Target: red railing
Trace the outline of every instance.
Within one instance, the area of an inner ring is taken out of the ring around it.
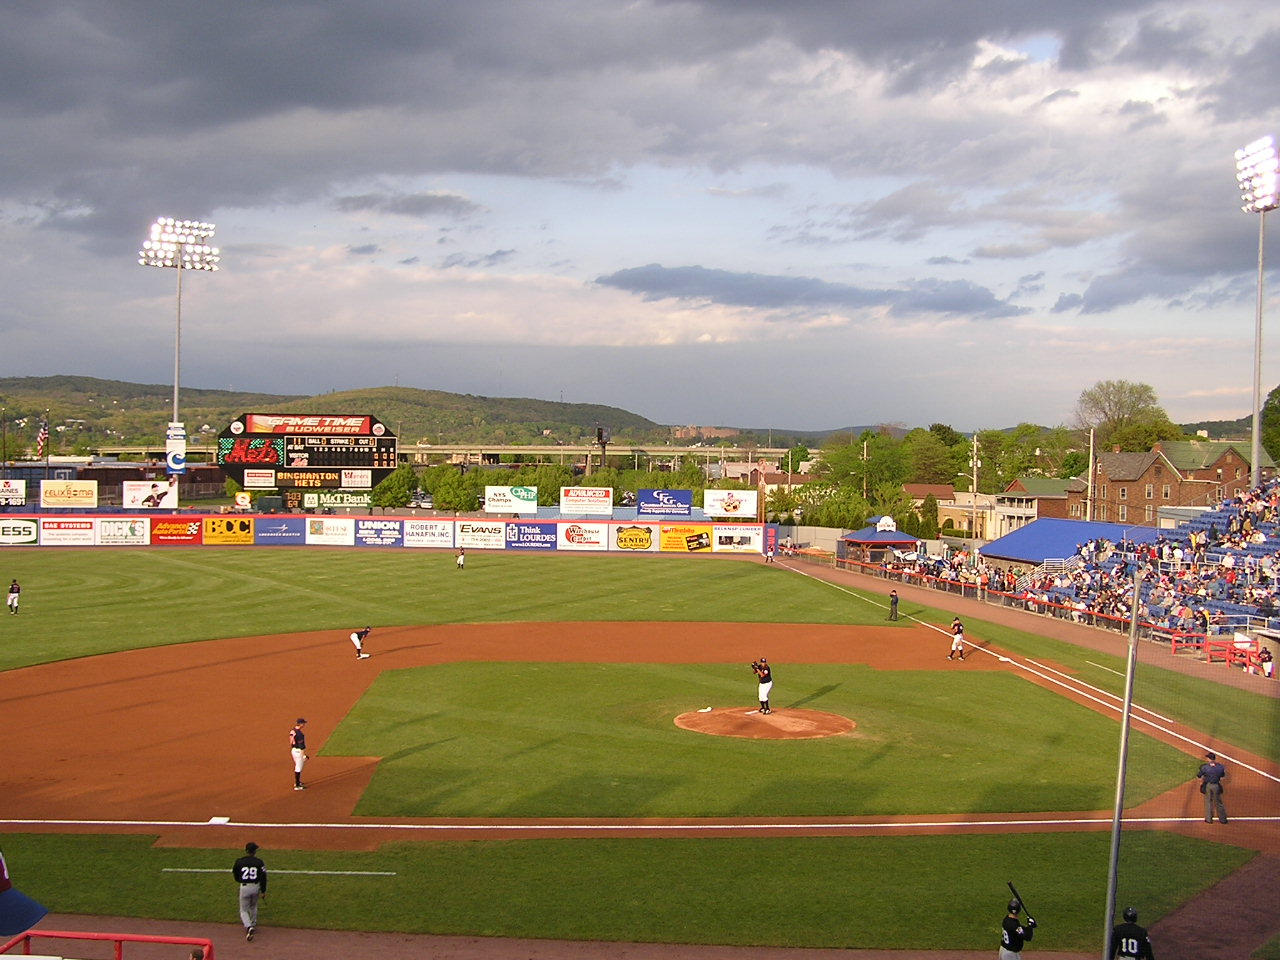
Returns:
[[[58,939],[104,941],[114,943],[114,960],[124,960],[124,943],[145,943],[185,945],[204,948],[204,960],[214,960],[214,949],[212,941],[206,938],[123,934],[113,933],[57,931],[30,930],[0,945],[0,954],[31,955],[31,939]]]

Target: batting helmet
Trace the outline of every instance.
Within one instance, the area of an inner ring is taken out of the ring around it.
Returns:
[[[1009,901],[1008,909],[1010,913],[1017,913],[1021,911],[1022,907],[1020,900],[1014,898]]]
[[[1128,922],[1136,922],[1139,913],[1135,907],[1130,906],[1125,908],[1123,912],[1124,920]]]

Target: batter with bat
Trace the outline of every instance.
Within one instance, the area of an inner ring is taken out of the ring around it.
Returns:
[[[1000,960],[1020,960],[1023,946],[1033,938],[1037,923],[1028,913],[1025,923],[1021,922],[1020,915],[1026,909],[1022,900],[1011,880],[1008,885],[1013,896],[1008,905],[1008,912],[1002,923],[1001,941],[998,955]]]

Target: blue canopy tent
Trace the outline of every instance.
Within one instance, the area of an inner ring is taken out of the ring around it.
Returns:
[[[914,553],[919,549],[919,539],[897,530],[896,524],[890,516],[871,518],[871,525],[856,531],[842,535],[837,542],[837,558],[869,563],[879,563],[894,559],[897,554]]]

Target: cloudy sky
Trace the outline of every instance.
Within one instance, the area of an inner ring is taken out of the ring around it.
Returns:
[[[1264,1],[1020,0],[244,0],[158,5],[137,0],[7,0],[0,7],[0,376],[71,374],[172,384],[177,271],[139,267],[136,254],[156,215],[216,222],[222,270],[183,275],[182,385],[305,394],[386,385],[615,405],[664,423],[816,429],[880,422],[977,428],[1069,422],[1079,392],[1102,378],[1149,382],[1175,421],[1246,416],[1251,406],[1259,217],[1240,212],[1233,151],[1280,128],[1280,9]],[[1263,392],[1280,379],[1275,347],[1264,352]]]

